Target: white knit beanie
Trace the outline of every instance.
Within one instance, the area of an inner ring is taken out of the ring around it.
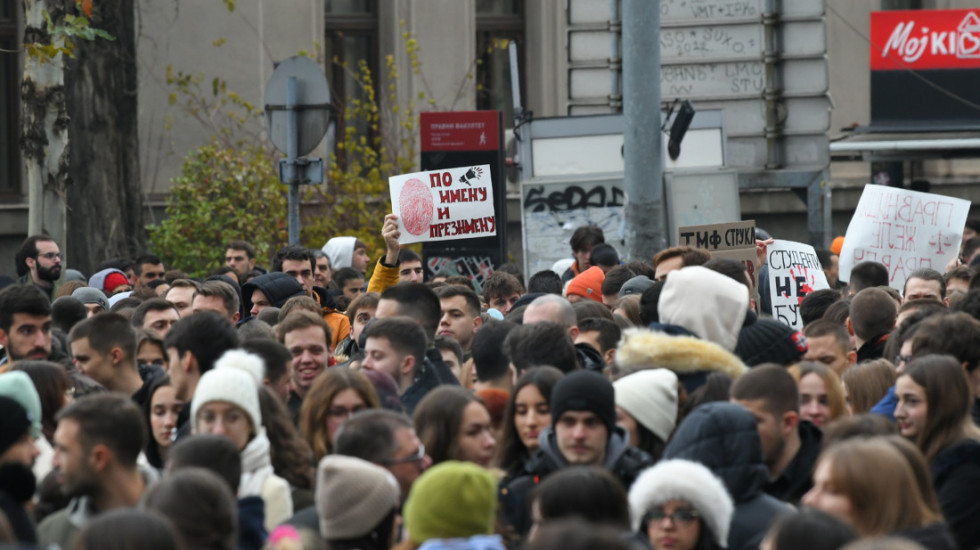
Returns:
[[[265,377],[265,365],[263,359],[257,355],[245,351],[240,349],[230,349],[223,354],[214,364],[214,368],[236,368],[244,371],[251,375],[257,388],[262,385]]]
[[[652,432],[664,442],[668,440],[676,425],[678,402],[677,388],[678,379],[675,373],[665,368],[642,370],[621,378],[614,383],[616,405],[631,415],[634,419]],[[639,442],[630,442],[635,445]]]
[[[400,488],[394,476],[386,469],[358,458],[340,455],[327,455],[318,464],[315,497],[319,518],[320,533],[323,538],[329,540],[355,539],[367,535],[393,510],[399,506]]]
[[[716,543],[722,548],[726,548],[730,525],[734,511],[734,504],[723,483],[707,467],[695,462],[681,459],[663,460],[654,466],[643,471],[630,488],[629,494],[633,531],[637,531],[644,515],[652,508],[663,504],[671,500],[682,500],[688,502],[696,509],[711,532]]]
[[[196,425],[198,412],[203,405],[210,402],[221,401],[232,403],[245,411],[251,421],[254,432],[258,433],[262,426],[262,419],[258,396],[258,389],[252,375],[245,369],[227,368],[214,368],[205,373],[201,378],[194,393],[191,404],[191,419],[192,425]]]

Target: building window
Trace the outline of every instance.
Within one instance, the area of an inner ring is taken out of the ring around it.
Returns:
[[[0,198],[13,199],[21,199],[21,176],[19,142],[20,118],[19,85],[20,81],[19,66],[19,56],[14,52],[20,49],[18,21],[18,2],[1,2],[0,7],[0,49],[5,51],[0,53]]]
[[[477,18],[476,22],[477,38],[477,56],[478,62],[476,74],[477,86],[476,109],[504,111],[504,125],[509,128],[513,127],[513,99],[511,91],[511,71],[508,51],[505,45],[512,41],[516,43],[518,52],[522,99],[524,95],[525,24],[523,0],[477,0]]]
[[[380,79],[378,60],[378,13],[376,0],[326,0],[325,11],[325,56],[332,103],[334,108],[331,116],[336,128],[336,142],[341,142],[349,124],[354,127],[358,135],[367,136],[370,142],[373,132],[366,121],[358,119],[344,122],[344,108],[349,100],[366,100],[368,95],[358,78],[361,65],[365,64],[371,75],[375,93]]]

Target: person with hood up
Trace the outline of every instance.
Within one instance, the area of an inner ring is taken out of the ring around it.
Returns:
[[[241,290],[243,303],[249,308],[249,314],[253,317],[257,317],[262,310],[268,307],[281,308],[290,297],[305,295],[304,287],[292,277],[282,272],[271,272],[254,278],[242,286]]]
[[[735,351],[739,333],[747,315],[749,304],[749,292],[746,286],[720,273],[701,266],[690,266],[669,273],[658,301],[659,318],[662,324],[680,326],[699,338],[716,343],[729,352]]]
[[[353,236],[342,236],[329,239],[321,249],[328,256],[331,268],[335,272],[344,267],[350,267],[363,274],[365,273],[369,262],[369,258],[366,251],[367,247],[365,243]]]
[[[600,466],[608,470],[628,489],[642,470],[655,462],[649,454],[630,445],[628,432],[616,425],[615,392],[612,383],[602,375],[589,371],[575,371],[562,378],[554,387],[550,401],[552,424],[539,435],[539,448],[526,464],[527,473],[500,487],[499,496],[502,509],[502,522],[514,528],[518,534],[526,534],[532,525],[527,496],[529,491],[549,474],[569,466],[582,465]]]
[[[648,538],[651,545],[658,550],[712,550],[727,547],[729,530],[734,510],[734,504],[723,483],[705,467],[698,463],[680,459],[663,461],[643,472],[631,488],[629,495],[633,530]]]
[[[732,403],[714,402],[702,405],[691,412],[682,422],[665,450],[664,459],[684,459],[700,463],[721,479],[736,505],[727,540],[727,548],[734,550],[758,548],[771,524],[781,516],[793,512],[792,507],[767,494],[763,490],[770,476],[763,459],[761,442],[753,415],[742,406]]]

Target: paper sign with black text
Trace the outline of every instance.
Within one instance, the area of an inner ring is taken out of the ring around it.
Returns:
[[[770,293],[773,317],[793,328],[799,330],[803,329],[803,322],[799,312],[799,306],[808,293],[818,290],[830,288],[827,279],[813,247],[807,244],[776,239],[768,248],[767,253]]]
[[[482,165],[400,175],[389,178],[389,182],[393,212],[399,216],[400,244],[492,236],[496,234],[496,223],[493,192],[489,165]]]
[[[909,274],[919,268],[929,268],[942,272],[946,266],[958,253],[971,202],[962,199],[878,185],[866,185],[848,227],[839,262],[840,280],[848,281],[854,265],[865,260],[883,263],[889,272],[889,286],[901,291]]]
[[[690,246],[710,251],[712,258],[732,259],[742,263],[753,282],[753,296],[758,287],[757,258],[755,243],[755,220],[682,227],[678,228],[678,246]]]

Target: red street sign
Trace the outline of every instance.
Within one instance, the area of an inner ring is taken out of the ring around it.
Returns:
[[[421,151],[480,151],[484,150],[495,151],[499,149],[498,119],[499,115],[497,111],[461,111],[459,112],[424,112],[420,114]]]
[[[871,17],[871,69],[877,71],[915,69],[980,69],[980,9],[962,9],[957,10],[917,10],[872,12]]]

